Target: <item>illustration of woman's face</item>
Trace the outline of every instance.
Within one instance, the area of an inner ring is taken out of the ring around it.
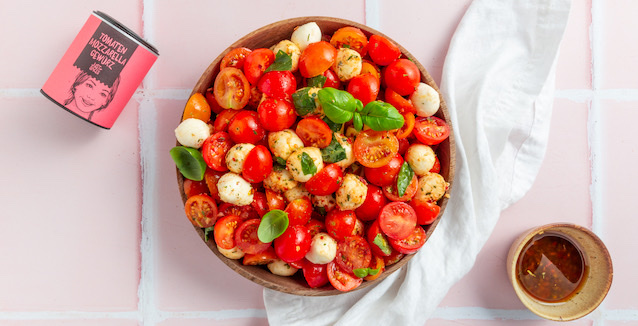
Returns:
[[[85,81],[76,87],[75,93],[75,102],[79,110],[83,112],[88,113],[101,108],[106,104],[110,90],[111,89],[95,82],[94,78],[90,78]]]

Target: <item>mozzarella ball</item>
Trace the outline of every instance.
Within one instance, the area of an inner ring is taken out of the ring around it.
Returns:
[[[289,40],[283,40],[279,42],[279,43],[272,47],[272,51],[273,51],[275,55],[280,51],[282,51],[290,56],[292,61],[292,66],[291,71],[293,72],[297,70],[298,68],[299,59],[301,54],[301,50],[298,45],[293,42]]]
[[[302,141],[294,131],[290,129],[285,129],[280,131],[274,132],[270,132],[268,135],[268,144],[273,156],[278,157],[286,161],[290,155],[296,150],[305,146]]]
[[[423,117],[428,117],[434,115],[438,110],[440,106],[440,100],[439,93],[432,87],[427,84],[423,83],[419,83],[415,91],[410,95],[410,99],[412,103],[416,110],[416,115]]]
[[[336,199],[331,195],[327,195],[323,196],[312,196],[311,200],[314,207],[319,208],[323,208],[325,212],[328,212],[332,210],[336,207]]]
[[[298,199],[304,197],[309,197],[310,199],[310,194],[302,183],[298,183],[297,186],[284,192],[284,196],[288,202],[292,202],[293,200]]]
[[[344,82],[347,81],[360,74],[362,69],[362,60],[361,56],[357,51],[347,48],[340,48],[337,53],[337,55],[332,67],[335,72],[340,80]]]
[[[405,154],[405,160],[409,165],[417,176],[422,176],[428,173],[433,167],[435,163],[436,159],[436,155],[434,151],[430,146],[422,144],[411,144],[408,148]]]
[[[201,120],[193,118],[188,118],[180,123],[175,130],[175,135],[178,142],[182,145],[188,147],[199,149],[203,143],[211,134],[210,126],[208,124]]]
[[[293,152],[288,158],[286,164],[286,168],[297,182],[306,182],[315,174],[320,171],[323,167],[323,160],[321,152],[319,148],[315,147],[304,147]],[[302,157],[304,157],[304,154],[308,155],[316,168],[314,173],[304,173],[302,162]]]
[[[419,178],[418,187],[415,197],[423,200],[435,202],[442,198],[445,194],[448,188],[448,184],[440,174],[429,172]]]
[[[253,200],[254,191],[251,184],[239,175],[232,172],[228,172],[219,179],[217,185],[220,199],[225,202],[239,206],[242,206],[251,204]]]
[[[218,251],[227,258],[237,260],[237,259],[241,259],[244,255],[245,253],[237,246],[231,249],[224,249],[218,246],[217,247]]]
[[[346,158],[342,160],[335,163],[343,169],[345,169],[351,165],[355,162],[355,158],[353,152],[353,143],[352,139],[336,132],[334,135],[339,144],[344,148],[346,154]]]
[[[275,261],[268,264],[267,265],[268,268],[273,274],[281,276],[291,276],[295,274],[298,270],[298,269],[291,266],[287,263],[280,259],[275,260]]]
[[[227,166],[230,171],[241,175],[245,159],[249,152],[255,147],[253,144],[245,143],[241,143],[235,145],[229,149],[225,157],[225,161]]]
[[[297,182],[287,170],[282,168],[273,168],[272,172],[269,174],[263,182],[264,187],[276,192],[282,193],[291,189],[297,186]]]
[[[321,41],[322,33],[320,27],[314,22],[310,22],[303,25],[297,27],[293,32],[291,36],[291,41],[297,45],[301,51],[305,50],[305,49],[309,44]]]
[[[357,175],[349,173],[344,176],[341,186],[336,192],[336,200],[337,204],[341,210],[354,210],[363,204],[367,195],[367,183]]]
[[[326,264],[334,260],[336,255],[337,247],[337,241],[326,233],[320,232],[315,235],[312,240],[311,243],[310,251],[306,254],[305,258],[311,262],[315,264]]]

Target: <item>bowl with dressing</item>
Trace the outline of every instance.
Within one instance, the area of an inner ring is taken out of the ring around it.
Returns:
[[[569,321],[583,317],[597,308],[608,293],[613,277],[613,269],[610,255],[603,242],[589,229],[574,224],[562,223],[555,223],[534,228],[524,233],[515,240],[509,251],[507,261],[507,273],[516,294],[524,305],[535,314],[546,319],[557,321]]]

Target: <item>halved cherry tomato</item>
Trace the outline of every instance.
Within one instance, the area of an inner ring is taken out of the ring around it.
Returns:
[[[205,172],[204,179],[208,188],[210,196],[214,199],[218,201],[220,200],[217,185],[218,180],[226,173],[219,171],[218,171],[208,168]]]
[[[382,36],[378,35],[373,35],[369,38],[368,49],[368,53],[370,57],[375,63],[379,65],[384,66],[388,65],[394,61],[399,57],[401,53],[399,48],[393,42],[386,38]]]
[[[273,98],[290,100],[292,95],[296,90],[297,82],[292,72],[288,71],[268,71],[259,80],[257,86],[260,91],[267,96]]]
[[[239,110],[245,107],[251,95],[250,85],[243,72],[239,69],[231,67],[227,67],[220,71],[216,78],[213,86],[215,98],[220,106],[226,109],[230,109]]]
[[[385,264],[384,259],[373,254],[369,267],[371,269],[377,270],[377,273],[373,275],[369,275],[365,277],[364,278],[365,281],[372,281],[378,278],[385,270]]]
[[[259,48],[254,50],[245,57],[243,71],[247,79],[251,85],[256,85],[261,77],[264,73],[267,68],[273,63],[275,59],[275,55],[272,50],[265,48]]]
[[[228,215],[221,218],[215,223],[214,228],[214,235],[215,241],[218,246],[223,249],[231,249],[236,246],[235,237],[235,232],[237,228],[243,221],[241,218],[235,215]]]
[[[426,234],[424,230],[421,226],[416,225],[413,230],[406,238],[400,239],[389,239],[390,245],[399,252],[403,254],[411,254],[417,252],[424,244],[426,240]]]
[[[288,215],[289,225],[306,225],[308,222],[310,220],[313,208],[311,200],[307,197],[303,197],[295,199],[288,204],[285,211]]]
[[[432,168],[429,172],[436,173],[440,173],[441,169],[441,164],[439,159],[438,156],[435,156],[435,162]]]
[[[325,285],[329,283],[327,272],[327,265],[325,264],[321,265],[312,263],[308,261],[308,262],[303,265],[302,270],[305,279],[308,284],[311,288],[317,288]]]
[[[435,203],[425,200],[417,198],[413,198],[408,204],[413,207],[416,213],[417,217],[417,224],[422,225],[427,225],[433,223],[435,219],[436,219],[440,212],[440,207]]]
[[[321,196],[329,195],[337,191],[340,186],[341,182],[343,178],[343,172],[339,165],[333,163],[327,165],[310,179],[306,182],[305,187],[312,195]]]
[[[274,240],[274,245],[275,251],[278,257],[285,262],[289,263],[303,259],[310,249],[311,245],[311,240],[310,233],[306,226],[302,225],[289,225],[282,235]]]
[[[299,71],[303,77],[308,78],[314,77],[323,73],[332,66],[336,58],[337,50],[329,43],[325,41],[319,41],[308,45],[300,55],[299,64]]]
[[[444,140],[448,138],[450,131],[449,127],[444,120],[434,116],[428,117],[420,117],[416,119],[415,126],[413,131],[417,139],[424,144],[432,146],[440,143]]]
[[[380,257],[386,257],[391,255],[393,249],[389,244],[387,236],[383,233],[379,225],[379,221],[375,220],[368,229],[366,234],[366,238],[369,244],[373,254]]]
[[[354,289],[361,285],[363,281],[363,279],[354,276],[346,272],[333,261],[327,264],[327,273],[330,284],[336,289],[343,292],[346,292]]]
[[[322,232],[326,232],[326,229],[324,223],[315,218],[314,219],[314,214],[311,215],[313,215],[306,225],[306,226],[309,230],[311,235],[311,238],[315,236],[317,233]],[[313,213],[315,213],[314,210]]]
[[[350,26],[339,28],[333,35],[330,40],[330,44],[338,49],[344,47],[346,47],[356,51],[363,56],[366,54],[366,48],[368,41],[366,35],[358,28]]]
[[[218,217],[221,217],[229,215],[233,215],[237,216],[243,220],[256,219],[260,217],[252,205],[239,206],[228,203],[222,203],[218,208]]]
[[[249,49],[244,47],[238,47],[240,48],[235,48],[228,52],[222,59],[220,65],[220,69],[223,69],[227,67],[235,67],[233,68],[243,69],[244,64],[246,56],[253,51]]]
[[[205,122],[209,122],[211,115],[211,109],[204,95],[200,93],[195,93],[190,96],[185,107],[183,114],[182,120],[185,120],[189,118],[193,118],[201,120]]]
[[[368,73],[364,74],[360,74],[352,78],[349,82],[347,86],[347,90],[352,96],[361,101],[364,106],[370,102],[376,100],[379,93],[380,88],[380,84],[378,79],[371,74]]]
[[[270,247],[271,243],[264,243],[259,240],[257,232],[260,224],[260,219],[249,219],[240,224],[237,229],[235,233],[235,241],[236,245],[245,253],[250,254],[256,254],[266,250],[266,249]]]
[[[237,143],[247,143],[256,144],[265,137],[266,133],[258,118],[258,114],[256,111],[242,110],[235,115],[230,121],[228,125],[228,134],[233,141]]]
[[[387,131],[364,130],[357,135],[353,147],[353,152],[357,161],[364,166],[369,167],[380,167],[389,163],[394,158],[398,151],[399,144],[395,135]]]
[[[306,146],[310,146],[322,148],[328,147],[332,140],[332,131],[326,122],[317,117],[312,116],[303,119],[298,122],[295,132]]]
[[[217,217],[217,206],[214,200],[209,196],[205,194],[199,194],[188,198],[185,204],[185,212],[187,217],[194,226],[202,228],[210,227],[214,225]]]
[[[374,63],[364,59],[363,61],[362,59],[362,68],[360,74],[364,74],[368,73],[372,75],[379,81],[379,86],[381,82],[381,71],[378,66],[377,67]]]
[[[355,213],[358,218],[363,221],[371,221],[376,219],[382,207],[386,205],[388,201],[383,193],[382,189],[372,184],[368,184],[367,194],[364,202],[362,205],[355,209]]]
[[[391,239],[404,239],[410,235],[416,225],[416,214],[413,208],[404,202],[392,202],[383,207],[378,218],[379,225],[384,234],[388,236]]]
[[[269,189],[265,189],[266,199],[267,197],[268,206],[269,210],[277,209],[281,210],[285,210],[286,205],[284,197],[280,194],[276,192]]]
[[[212,112],[216,114],[218,114],[224,110],[225,109],[221,107],[217,101],[214,96],[214,91],[213,87],[209,87],[206,92],[205,95],[206,100],[209,105]]]
[[[206,163],[211,169],[222,172],[228,170],[225,161],[225,156],[228,151],[234,144],[227,132],[217,132],[205,140],[202,146],[202,155]]]
[[[262,145],[256,145],[246,156],[243,166],[242,175],[249,183],[258,183],[263,181],[272,171],[273,165],[272,156],[267,148]]]
[[[401,139],[402,138],[407,138],[412,132],[414,128],[415,124],[415,117],[414,113],[406,112],[401,115],[404,117],[404,124],[401,128],[397,130],[397,135],[396,133],[397,138]]]
[[[255,254],[250,254],[246,253],[243,258],[243,265],[252,265],[250,266],[259,265],[266,265],[273,262],[277,260],[277,257],[272,246],[267,246],[269,247],[265,250]]]
[[[250,204],[261,218],[265,213],[267,213],[269,210],[267,202],[267,198],[264,192],[256,191],[255,191],[253,195],[253,202]]]
[[[418,178],[414,175],[410,183],[407,187],[403,196],[399,196],[396,182],[382,188],[385,196],[390,200],[396,202],[404,202],[408,201],[413,198],[416,193],[418,189]]]
[[[185,178],[183,182],[184,193],[186,194],[187,198],[189,198],[195,195],[202,194],[209,194],[209,190],[208,188],[205,180],[197,181],[192,180],[188,179]]]
[[[353,275],[355,269],[366,268],[369,266],[371,258],[371,251],[370,247],[365,239],[359,236],[349,236],[337,242],[337,252],[334,261],[345,271]]]
[[[403,157],[397,153],[388,163],[382,166],[378,167],[364,167],[365,178],[371,183],[380,187],[384,187],[396,182],[396,178],[404,162]]]
[[[289,128],[296,122],[297,114],[294,106],[290,101],[271,98],[267,98],[259,104],[258,109],[257,109],[259,120],[264,129],[271,132],[278,131]]]
[[[394,264],[400,261],[405,255],[393,249],[392,248],[392,253],[389,255],[391,256],[383,257],[384,261],[386,267]]]
[[[228,125],[234,116],[242,110],[240,110],[225,109],[219,113],[216,118],[213,124],[213,128],[214,132],[219,132],[221,131],[226,132],[228,129]]]
[[[384,91],[385,97],[385,101],[395,107],[402,114],[407,112],[412,113],[416,113],[416,110],[411,101],[405,98],[394,91],[390,88],[386,88],[385,93]]]
[[[383,76],[386,86],[402,96],[404,96],[412,94],[420,82],[420,73],[415,63],[407,59],[399,59],[387,65]]]
[[[357,218],[354,211],[349,210],[343,211],[339,209],[334,209],[327,213],[326,217],[325,222],[326,229],[328,234],[338,241],[343,239],[348,236],[355,234],[355,227],[357,223]]]

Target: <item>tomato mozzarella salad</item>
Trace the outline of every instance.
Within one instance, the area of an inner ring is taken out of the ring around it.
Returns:
[[[440,173],[437,146],[449,136],[450,129],[444,120],[434,116],[440,106],[440,95],[434,88],[423,82],[417,65],[403,56],[396,45],[381,35],[368,36],[356,27],[344,27],[326,36],[315,22],[296,27],[287,38],[268,48],[234,48],[224,55],[213,84],[206,92],[193,94],[188,101],[175,135],[179,144],[170,153],[184,176],[185,212],[192,224],[203,229],[207,241],[214,241],[220,253],[231,259],[241,259],[244,265],[263,265],[275,274],[283,276],[301,275],[312,289],[330,285],[341,291],[348,291],[377,278],[389,266],[422,247],[426,240],[426,229],[440,213],[439,201],[448,195],[449,184]]]

